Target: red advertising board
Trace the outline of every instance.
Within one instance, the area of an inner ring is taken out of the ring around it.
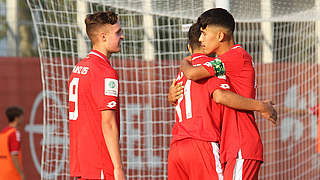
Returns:
[[[317,65],[303,64],[274,63],[269,65],[261,64],[256,65],[257,79],[258,88],[257,93],[259,99],[265,99],[272,98],[278,106],[279,118],[277,125],[275,126],[257,116],[257,121],[263,141],[265,162],[262,167],[260,175],[263,179],[281,178],[286,179],[303,178],[308,180],[320,175],[320,157],[316,150],[317,128],[317,116],[311,113],[299,116],[295,113],[288,112],[286,108],[311,110],[318,103],[319,81],[319,69]],[[174,110],[167,101],[168,88],[178,69],[178,60],[173,66],[172,62],[163,61],[161,65],[150,62],[130,60],[115,62],[114,66],[123,68],[118,71],[121,83],[121,119],[123,123],[121,127],[121,138],[122,154],[128,174],[136,179],[149,179],[140,177],[151,175],[156,177],[166,172],[165,164],[170,141],[170,133],[174,120]],[[0,129],[4,128],[8,124],[4,112],[9,105],[18,105],[25,109],[24,121],[20,129],[22,137],[23,164],[27,179],[40,179],[40,171],[42,136],[43,112],[40,63],[38,58],[12,58],[0,57]],[[62,101],[62,97],[51,97],[52,102],[58,103]],[[154,149],[149,152],[145,149]]]

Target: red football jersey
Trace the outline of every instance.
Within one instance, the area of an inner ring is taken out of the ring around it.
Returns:
[[[228,77],[230,85],[235,89],[236,93],[242,96],[249,98],[255,98],[256,91],[255,88],[255,76],[254,63],[251,56],[239,45],[234,45],[229,51],[215,58],[211,58],[211,61],[203,64],[203,67],[206,68],[209,73],[213,76],[225,75]]]
[[[178,101],[176,107],[176,122],[172,130],[172,143],[179,140],[187,138],[191,138],[205,141],[218,142],[220,139],[221,123],[223,116],[224,106],[215,103],[211,96],[213,92],[217,89],[229,89],[230,87],[228,83],[224,77],[215,77],[202,80],[195,82],[188,80],[184,77],[182,72],[179,72],[178,77],[177,75],[176,83],[182,83],[184,87],[184,94]],[[209,59],[203,54],[194,54],[192,59],[192,63],[194,66],[203,64]]]
[[[222,161],[237,157],[237,153],[241,148],[242,157],[245,159],[263,160],[263,147],[259,132],[255,120],[254,113],[251,111],[237,111],[237,121],[232,120],[235,117],[228,118],[224,118],[224,125],[222,128],[221,157]],[[227,52],[215,58],[211,59],[211,61],[203,64],[203,68],[204,66],[212,76],[226,74],[231,86],[237,94],[249,98],[255,98],[255,75],[254,64],[251,56],[239,45],[235,45]],[[238,127],[239,131],[239,135],[235,133],[233,127]],[[235,147],[236,141],[240,141],[240,147]],[[237,124],[230,125],[235,122]]]
[[[71,176],[92,179],[99,179],[102,173],[113,175],[113,165],[103,136],[101,122],[101,110],[115,110],[117,115],[116,120],[119,129],[119,86],[117,73],[112,67],[107,57],[98,51],[92,50],[87,57],[82,60],[75,66],[70,76],[69,85],[69,121],[70,143],[70,172]]]
[[[9,152],[12,154],[19,154],[20,148],[20,133],[16,128],[16,130],[12,132],[9,136],[8,142]],[[3,129],[1,133],[5,133],[9,130],[13,128],[14,127],[7,126],[7,127]]]

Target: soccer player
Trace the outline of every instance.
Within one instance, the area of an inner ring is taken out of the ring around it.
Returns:
[[[216,53],[217,57],[209,62],[204,63],[200,66],[194,67],[186,61],[182,61],[181,65],[181,69],[186,77],[195,81],[212,76],[226,75],[229,80],[230,84],[234,89],[237,94],[249,98],[255,99],[255,73],[252,58],[240,45],[235,45],[233,36],[233,32],[235,27],[235,22],[233,16],[226,10],[219,8],[215,8],[204,12],[197,20],[201,27],[201,35],[199,39],[206,54]],[[237,119],[225,118],[223,120],[221,139],[221,158],[222,162],[225,166],[224,173],[224,179],[230,179],[234,178],[245,179],[257,179],[260,166],[263,161],[263,148],[253,111],[237,111]],[[276,121],[276,113],[266,114],[261,113],[264,117],[272,121]]]
[[[110,11],[88,14],[85,20],[87,34],[93,44],[93,48],[90,52],[88,56],[78,63],[74,68],[70,76],[69,85],[69,118],[70,140],[70,172],[71,176],[78,177],[82,179],[107,179],[124,180],[125,176],[120,156],[119,139],[119,126],[120,122],[119,109],[119,85],[117,72],[113,68],[110,63],[109,59],[112,53],[116,53],[120,51],[120,42],[124,37],[116,14]]]
[[[178,84],[183,82],[185,89],[185,93],[178,101],[176,105],[176,122],[172,131],[173,136],[169,153],[168,164],[168,179],[222,179],[222,171],[219,156],[219,147],[218,142],[220,139],[221,124],[226,113],[231,114],[236,118],[236,114],[234,110],[215,103],[225,94],[227,94],[231,97],[229,105],[238,108],[247,107],[259,110],[271,108],[273,111],[272,104],[264,103],[251,99],[242,97],[230,91],[221,91],[221,89],[230,89],[228,82],[224,76],[202,80],[201,82],[192,82],[184,77],[183,73],[180,71],[176,80]],[[202,49],[198,40],[200,35],[200,27],[197,23],[191,26],[188,34],[189,38],[189,42],[188,46],[189,50],[192,54],[192,61],[193,65],[205,63],[209,58],[204,54]]]
[[[22,167],[22,155],[20,145],[20,133],[17,128],[21,123],[23,119],[23,109],[16,107],[8,107],[6,111],[6,115],[9,122],[8,126],[3,129],[0,133],[0,179],[3,180],[7,179],[8,180],[24,180],[24,175]]]

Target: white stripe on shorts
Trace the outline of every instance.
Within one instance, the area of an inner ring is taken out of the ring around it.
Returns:
[[[244,159],[242,159],[241,150],[239,150],[237,159],[236,160],[236,161],[233,173],[233,180],[242,180],[243,167]]]
[[[103,169],[101,169],[101,179],[104,179]]]
[[[223,172],[220,160],[220,152],[218,143],[212,142],[211,143],[212,147],[215,160],[216,170],[216,171],[218,175],[219,180],[223,180]]]

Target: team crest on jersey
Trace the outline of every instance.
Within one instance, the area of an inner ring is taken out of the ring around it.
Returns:
[[[113,96],[118,97],[118,80],[110,78],[105,78],[105,95],[109,96]]]

